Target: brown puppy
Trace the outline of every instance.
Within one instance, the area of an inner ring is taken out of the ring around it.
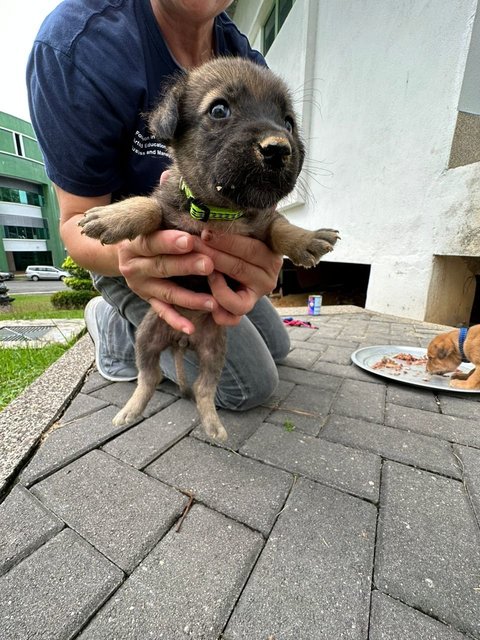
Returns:
[[[296,264],[311,268],[332,248],[339,236],[335,230],[307,231],[293,225],[276,211],[277,202],[293,190],[303,162],[304,147],[299,135],[290,96],[284,83],[268,69],[239,58],[218,58],[180,77],[170,88],[150,119],[150,127],[157,140],[168,145],[174,161],[169,179],[149,197],[136,197],[88,211],[80,224],[85,234],[111,244],[160,229],[175,228],[199,235],[204,229],[251,236],[262,240],[276,253],[287,256]],[[204,428],[211,437],[225,440],[227,434],[217,414],[214,402],[216,389],[224,363],[225,351],[225,329],[216,324],[209,313],[181,309],[182,314],[194,322],[196,329],[193,335],[188,336],[171,328],[151,310],[137,329],[136,354],[139,373],[137,389],[127,404],[113,420],[117,425],[131,422],[140,416],[162,377],[159,365],[160,352],[169,347],[174,350],[180,387],[186,392],[182,363],[186,348],[196,350],[199,361],[199,374],[192,388]],[[205,277],[176,278],[189,289],[209,291]]]
[[[437,374],[441,375],[447,373],[454,372],[461,363],[462,359],[460,347],[460,330],[456,329],[435,337],[430,343],[427,350],[427,371],[432,374]],[[469,329],[463,344],[463,350],[467,360],[477,367],[466,373],[454,373],[451,378],[450,386],[460,389],[480,389],[480,325],[475,325]]]

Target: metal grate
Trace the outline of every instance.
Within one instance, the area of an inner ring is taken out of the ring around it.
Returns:
[[[3,342],[18,341],[25,340],[23,341],[37,340],[45,336],[52,328],[52,326],[41,326],[35,325],[33,326],[5,326],[0,329],[0,341]]]

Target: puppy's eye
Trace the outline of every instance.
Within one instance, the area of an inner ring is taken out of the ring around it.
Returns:
[[[227,102],[223,100],[217,100],[211,105],[209,110],[209,114],[212,119],[224,119],[230,117],[231,113],[229,106]]]
[[[289,133],[292,133],[294,128],[294,123],[293,119],[289,116],[288,115],[285,119],[285,127]]]

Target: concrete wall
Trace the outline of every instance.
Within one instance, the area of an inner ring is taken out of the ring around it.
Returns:
[[[370,309],[419,319],[436,317],[430,284],[434,278],[435,256],[480,256],[480,170],[479,163],[448,169],[460,95],[478,0],[307,0],[297,0],[266,58],[272,68],[286,78],[293,90],[300,87],[306,101],[300,104],[309,156],[303,177],[307,184],[307,197],[287,212],[292,221],[308,227],[326,226],[340,229],[342,240],[328,260],[372,264],[366,306]],[[243,31],[254,34],[258,42],[258,24],[249,23],[259,2],[240,0],[235,19]],[[271,3],[265,2],[259,5],[266,12]]]

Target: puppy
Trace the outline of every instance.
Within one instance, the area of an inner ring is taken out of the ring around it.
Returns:
[[[460,330],[456,329],[435,337],[428,346],[427,353],[427,372],[440,375],[447,373],[454,372],[461,362],[467,360],[477,367],[466,373],[454,373],[451,378],[450,386],[460,389],[480,389],[480,325],[475,325],[469,329],[462,345],[460,343]],[[462,355],[462,348],[466,359]]]
[[[200,235],[204,229],[254,237],[264,242],[276,253],[287,256],[297,265],[312,267],[332,248],[338,238],[337,231],[330,229],[307,231],[293,225],[276,211],[277,202],[293,190],[304,159],[304,146],[300,138],[290,95],[284,83],[268,69],[239,58],[218,58],[182,76],[174,82],[148,121],[155,138],[169,147],[173,160],[170,178],[149,197],[133,197],[110,205],[89,210],[80,223],[86,235],[109,245],[169,227]],[[136,349],[138,384],[133,396],[113,420],[116,425],[124,424],[138,419],[162,378],[158,358],[164,349],[171,347],[174,353],[180,389],[186,392],[183,368],[183,355],[186,349],[196,350],[199,362],[199,372],[193,390],[203,427],[210,437],[225,441],[227,434],[216,412],[214,400],[225,357],[225,329],[215,324],[210,313],[180,308],[181,313],[195,323],[195,333],[189,336],[173,329],[150,310],[137,330]],[[199,291],[209,291],[206,278],[175,278],[185,287]]]

